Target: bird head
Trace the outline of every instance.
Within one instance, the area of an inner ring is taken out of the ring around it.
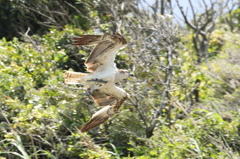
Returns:
[[[127,43],[126,39],[119,33],[117,32],[115,32],[115,35],[119,38],[122,43],[122,44],[126,45]]]

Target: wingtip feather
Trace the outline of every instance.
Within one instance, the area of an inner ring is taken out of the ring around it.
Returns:
[[[90,119],[90,121],[83,126],[80,130],[81,132],[85,132],[93,128],[98,126],[103,123],[109,119],[109,117],[104,117],[106,118],[96,119]]]
[[[78,36],[74,38],[72,38],[72,43],[74,46],[78,46],[91,45],[95,45],[102,41],[102,35],[81,35],[79,36]]]

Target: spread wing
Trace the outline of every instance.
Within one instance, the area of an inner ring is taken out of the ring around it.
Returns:
[[[86,61],[85,64],[87,66],[87,70],[91,72],[94,72],[99,65],[103,64],[102,60],[107,59],[105,58],[109,58],[109,56],[115,56],[115,54],[112,54],[112,50],[114,49],[115,45],[115,44],[108,40],[103,42],[102,42],[97,45],[92,51],[90,55]],[[114,61],[113,59],[112,63]]]
[[[103,123],[111,117],[114,113],[112,110],[112,107],[111,106],[107,106],[105,107],[94,114],[90,120],[81,128],[81,132],[83,132],[87,131],[92,128],[97,126]]]
[[[88,91],[91,96],[96,103],[100,106],[104,106],[111,105],[115,104],[117,102],[117,98],[111,95],[105,93],[98,89],[96,89],[92,91]]]
[[[87,66],[87,70],[90,72],[94,72],[97,68],[98,66],[102,64],[100,61],[109,56],[102,56],[107,53],[111,53],[111,49],[113,49],[115,45],[114,44],[113,40],[111,40],[112,36],[110,35],[103,36],[99,35],[82,35],[72,39],[73,41],[73,45],[80,45],[78,46],[87,45],[96,45],[90,54],[90,55],[86,61],[85,64]],[[116,54],[112,55],[115,56],[115,55]]]
[[[97,68],[98,66],[106,63],[107,62],[114,63],[116,53],[120,48],[125,46],[127,43],[125,39],[118,33],[114,34],[116,35],[82,35],[72,39],[73,41],[73,45],[80,45],[78,46],[87,45],[97,45],[92,51],[89,56],[85,63],[89,72],[94,72]]]
[[[118,87],[114,86],[112,86],[112,89],[108,89],[107,88],[107,92],[109,92],[109,96],[108,93],[104,93],[106,92],[106,90],[102,91],[103,90],[96,91],[95,89],[92,94],[94,96],[93,98],[97,99],[98,102],[102,100],[102,101],[104,104],[104,105],[109,102],[113,102],[107,97],[112,96],[114,99],[114,103],[103,108],[94,114],[90,120],[88,121],[86,125],[81,128],[81,131],[84,132],[101,124],[105,122],[106,121],[117,112],[127,97],[127,93],[125,91]]]

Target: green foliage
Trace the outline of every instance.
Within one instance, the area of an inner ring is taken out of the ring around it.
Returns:
[[[8,40],[12,40],[15,36],[20,38],[22,36],[22,32],[26,32],[29,27],[31,35],[36,34],[44,35],[52,26],[54,26],[62,30],[65,25],[69,24],[74,25],[84,30],[90,29],[90,23],[86,16],[88,13],[88,9],[84,5],[80,3],[76,3],[76,0],[65,0],[67,1],[59,0],[44,1],[38,0],[14,0],[8,1],[0,0],[0,22],[1,20],[0,29],[0,38],[4,37]],[[79,8],[77,11],[75,7]],[[88,0],[87,2],[92,2]],[[81,14],[78,13],[81,12]]]
[[[201,109],[195,109],[186,119],[182,120],[177,120],[174,125],[170,126],[164,125],[159,126],[155,132],[152,138],[145,140],[145,146],[139,145],[135,145],[134,143],[130,143],[133,147],[131,149],[137,157],[137,159],[146,158],[223,158],[231,156],[233,158],[239,157],[239,154],[233,154],[232,152],[240,148],[238,143],[237,146],[234,141],[238,138],[239,120],[239,114],[237,115],[235,120],[231,123],[224,121],[220,115],[216,113],[209,112],[205,110]]]
[[[162,65],[166,67],[169,61],[166,57],[167,48],[163,46],[158,50],[150,43],[144,43],[138,39],[126,28],[122,30],[130,46],[120,51],[116,58],[117,67],[134,70],[135,77],[129,78],[127,83],[119,84],[131,95],[121,108],[121,112],[105,123],[85,133],[79,133],[78,128],[88,121],[94,111],[98,109],[86,92],[81,86],[70,86],[63,83],[64,70],[71,70],[85,72],[84,61],[93,47],[72,47],[71,38],[80,34],[103,34],[95,31],[100,31],[109,34],[114,27],[112,23],[114,16],[105,12],[98,12],[102,9],[98,1],[92,1],[93,6],[87,5],[83,9],[90,18],[100,21],[100,25],[94,29],[90,28],[89,21],[74,12],[68,16],[74,20],[70,23],[83,28],[77,30],[75,26],[69,25],[52,27],[48,30],[43,29],[42,36],[35,34],[30,37],[27,33],[19,39],[10,35],[0,40],[0,143],[0,158],[87,158],[91,159],[100,158],[135,158],[139,159],[162,158],[239,158],[240,153],[240,115],[239,111],[240,87],[239,81],[240,77],[239,34],[228,31],[220,27],[213,32],[209,42],[208,59],[206,63],[196,64],[197,59],[191,39],[192,33],[185,34],[176,40],[176,46],[172,60],[173,65],[172,70],[174,78],[171,82],[161,114],[157,120],[157,124],[150,138],[146,138],[146,131],[154,114],[162,102],[162,93],[165,89],[165,80],[168,75],[166,68],[162,69]],[[144,34],[144,42],[149,33],[144,30],[139,32],[139,36]],[[10,6],[15,10],[19,9],[11,1],[5,7]],[[139,20],[133,18],[131,22],[140,26]],[[0,15],[6,14],[1,9]],[[47,1],[37,3],[49,3]],[[15,12],[10,14],[15,16]],[[129,28],[131,23],[127,23]]]
[[[80,31],[69,28],[66,28],[63,32],[59,32],[55,29],[51,29],[50,33],[41,38],[39,37],[25,37],[30,41],[24,43],[20,42],[16,38],[12,41],[8,42],[3,38],[0,42],[1,61],[0,68],[1,82],[0,86],[1,110],[1,130],[0,137],[1,141],[0,152],[4,155],[11,157],[16,155],[22,158],[30,158],[31,154],[44,157],[57,158],[67,156],[71,158],[80,154],[84,151],[84,148],[73,149],[69,148],[72,144],[75,145],[77,140],[82,140],[81,136],[73,138],[73,131],[85,122],[83,104],[89,101],[81,100],[83,90],[79,89],[77,95],[75,90],[71,90],[63,84],[63,77],[64,71],[59,68],[62,68],[62,63],[66,63],[69,58],[66,53],[67,48],[60,47],[69,40],[68,36],[72,36]],[[31,147],[26,149],[26,145]]]
[[[219,22],[222,27],[226,29],[230,28],[230,30],[236,32],[234,31],[239,31],[240,29],[240,11],[239,6],[237,9],[231,10],[225,15],[220,18],[220,22]]]

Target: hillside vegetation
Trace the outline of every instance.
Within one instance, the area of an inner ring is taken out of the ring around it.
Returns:
[[[0,78],[0,159],[32,158],[39,159],[71,159],[75,158],[104,159],[128,159],[132,158],[141,159],[181,159],[192,158],[207,159],[240,158],[240,21],[240,14],[239,3],[233,4],[234,1],[212,2],[209,8],[205,7],[201,13],[193,12],[192,19],[185,17],[183,25],[177,24],[175,13],[171,14],[170,1],[159,7],[162,1],[158,1],[150,7],[145,4],[141,6],[142,1],[106,0],[99,1],[77,0],[51,0],[47,1],[29,0],[13,0],[6,3],[0,0]],[[71,38],[77,35],[92,34],[114,34],[115,31],[121,32],[128,42],[128,46],[118,52],[115,62],[118,68],[131,70],[134,76],[118,84],[128,93],[129,97],[120,109],[119,113],[103,124],[85,133],[78,131],[99,109],[82,85],[64,85],[64,72],[68,70],[80,72],[86,72],[84,62],[93,48],[92,46],[77,47],[71,45]]]

